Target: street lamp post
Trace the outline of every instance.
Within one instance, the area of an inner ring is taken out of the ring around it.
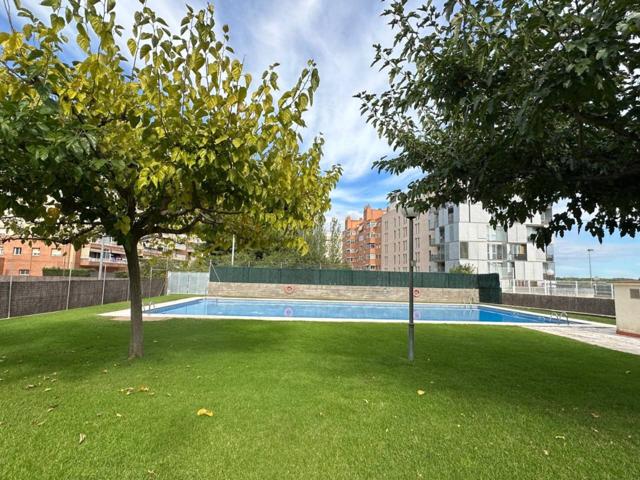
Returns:
[[[414,359],[414,307],[413,282],[414,260],[414,252],[413,223],[418,213],[411,207],[403,207],[403,215],[409,220],[409,228],[408,232],[409,236],[409,275],[408,279],[409,301],[408,344],[408,358],[411,363]]]

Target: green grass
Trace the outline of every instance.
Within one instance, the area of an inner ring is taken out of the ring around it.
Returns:
[[[486,326],[416,325],[417,359],[411,366],[404,359],[406,334],[404,325],[192,320],[146,323],[146,357],[131,363],[125,359],[129,325],[100,318],[96,313],[122,308],[123,304],[0,321],[0,479],[389,479],[635,479],[640,478],[640,357],[615,352],[520,328]],[[202,406],[216,412],[212,418],[195,416]],[[120,392],[128,387],[136,388],[135,394]]]

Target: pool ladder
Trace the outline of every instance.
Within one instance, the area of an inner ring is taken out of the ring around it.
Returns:
[[[470,297],[466,303],[465,301],[465,309],[469,309],[472,310],[473,308],[473,299],[471,298]]]
[[[563,320],[566,322],[566,325],[570,325],[570,322],[567,311],[562,311],[560,312],[553,312],[551,316],[551,317],[559,322]]]

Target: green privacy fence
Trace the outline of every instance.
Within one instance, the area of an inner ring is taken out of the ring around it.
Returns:
[[[386,287],[406,287],[408,283],[408,272],[359,271],[355,270],[264,268],[244,267],[214,267],[210,273],[210,282],[239,283],[294,284],[317,285],[332,285]],[[475,275],[467,274],[416,272],[414,276],[414,288],[435,288],[478,289],[480,294],[480,301],[487,303],[501,303],[501,288],[498,274],[479,274]]]

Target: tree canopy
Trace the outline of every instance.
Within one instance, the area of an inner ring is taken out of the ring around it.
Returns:
[[[376,162],[378,169],[396,173],[419,167],[426,175],[410,184],[408,192],[393,192],[392,198],[413,204],[423,210],[449,202],[478,201],[493,215],[494,222],[506,225],[521,221],[557,202],[564,206],[553,216],[549,227],[538,231],[537,245],[548,244],[553,236],[577,226],[602,240],[606,232],[634,236],[640,227],[640,13],[638,2],[627,0],[488,0],[468,1],[447,0],[441,8],[430,1],[415,10],[408,7],[406,0],[396,0],[383,12],[395,34],[393,45],[375,45],[375,63],[388,72],[389,89],[381,93],[361,92],[362,112],[396,150],[397,155]]]
[[[255,240],[274,234],[289,246],[305,249],[304,240],[296,233],[313,227],[314,219],[329,208],[329,195],[341,172],[336,166],[325,172],[320,168],[323,139],[317,137],[305,150],[300,130],[305,127],[303,116],[312,104],[320,80],[315,64],[311,60],[291,89],[279,90],[277,64],[273,64],[255,83],[229,45],[229,27],[216,25],[212,4],[197,12],[188,5],[178,33],[171,31],[167,23],[141,1],[130,33],[116,22],[116,0],[43,0],[51,15],[43,20],[15,1],[15,9],[6,7],[11,29],[0,33],[0,207],[5,223],[26,237],[79,244],[97,234],[109,234],[125,247],[131,281],[132,319],[131,356],[142,356],[142,329],[137,242],[150,235],[194,233],[210,241],[230,238],[233,231]]]

